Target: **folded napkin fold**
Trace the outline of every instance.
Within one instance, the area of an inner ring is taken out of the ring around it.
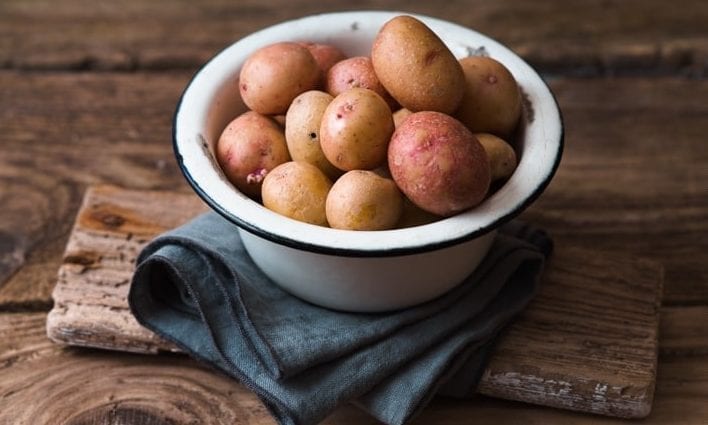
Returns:
[[[201,215],[185,225],[158,237],[141,252],[128,299],[133,314],[142,325],[174,343],[192,356],[235,378],[257,394],[281,424],[316,424],[342,403],[353,402],[384,423],[403,424],[420,411],[436,393],[462,397],[473,393],[496,335],[528,303],[537,289],[544,261],[551,248],[551,241],[542,230],[514,222],[502,227],[490,251],[476,271],[457,287],[437,299],[414,307],[387,313],[353,313],[336,311],[316,306],[289,294],[271,282],[255,265],[246,252],[233,224],[213,212]]]

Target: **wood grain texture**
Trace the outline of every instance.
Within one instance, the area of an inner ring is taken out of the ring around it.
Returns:
[[[569,409],[623,417],[644,417],[651,409],[657,362],[657,339],[661,290],[661,268],[654,263],[621,258],[608,258],[583,250],[576,250],[560,246],[550,262],[540,294],[501,339],[479,387],[481,394]],[[137,254],[142,246],[154,236],[185,221],[204,208],[196,197],[168,192],[137,191],[102,186],[90,188],[78,214],[53,294],[54,306],[47,318],[47,331],[50,338],[61,343],[118,350],[153,353],[174,348],[139,326],[130,313],[126,299]]]
[[[186,357],[177,355],[143,356],[60,346],[49,341],[45,335],[45,313],[4,313],[0,318],[0,425],[96,424],[173,424],[184,425],[193,423],[220,424],[224,423],[269,425],[275,423],[254,395],[239,384],[216,373],[205,370]],[[626,425],[628,421],[484,397],[471,400],[436,399],[410,424],[461,425],[476,423],[504,425],[528,424]],[[651,415],[639,423],[646,425],[675,425],[678,417],[683,425],[705,425],[708,415],[708,355],[663,358],[659,368],[655,403]],[[373,425],[379,423],[363,412],[351,406],[342,406],[322,424],[327,425]],[[676,329],[692,327],[693,317],[676,317]],[[708,335],[702,332],[700,345],[708,345]]]
[[[105,0],[91,2],[64,0],[60,8],[48,0],[5,0],[0,5],[0,68],[54,70],[65,69],[77,70],[194,69],[230,42],[258,29],[286,20],[316,13],[351,10],[351,5],[339,2],[325,4],[312,0],[258,2],[254,0],[239,1],[215,0],[192,2],[169,0],[146,1],[130,0],[118,4]],[[708,6],[701,0],[684,1],[679,8],[669,2],[654,0],[619,0],[568,2],[553,0],[526,2],[511,0],[489,2],[481,0],[413,3],[400,0],[383,3],[367,0],[358,2],[354,8],[361,10],[384,9],[426,14],[453,21],[490,35],[516,50],[533,64],[546,71],[588,75],[611,74],[640,71],[646,73],[680,73],[702,77],[708,68],[708,38],[704,25],[708,20]]]
[[[661,312],[660,331],[661,349],[660,353],[663,359],[684,356],[708,356],[708,306],[704,305],[695,306],[680,306],[664,307]]]
[[[161,75],[26,74],[0,71],[0,203],[4,206],[0,210],[0,311],[46,308],[51,306],[50,294],[72,224],[87,185],[102,182],[138,188],[163,188],[189,190],[175,162],[171,147],[171,115],[180,93],[189,77],[186,73]]]
[[[76,345],[106,348],[122,347],[123,351],[145,352],[174,351],[173,345],[163,340],[140,326],[129,312],[126,297],[138,253],[146,243],[156,235],[184,223],[207,208],[195,195],[154,191],[128,191],[110,186],[98,186],[89,189],[77,217],[58,274],[58,282],[53,292],[54,306],[48,317],[48,335],[56,341],[76,341]],[[72,326],[76,322],[84,323],[81,327]]]
[[[557,245],[548,265],[541,292],[501,338],[478,389],[482,394],[556,407],[622,417],[643,417],[650,414],[657,364],[659,310],[661,298],[661,268],[656,263],[599,255],[595,252]]]
[[[46,339],[44,321],[47,314],[41,313],[0,314],[0,424],[4,425],[155,424],[274,424],[266,409],[252,393],[229,379],[203,368],[184,356],[144,356],[62,348]]]

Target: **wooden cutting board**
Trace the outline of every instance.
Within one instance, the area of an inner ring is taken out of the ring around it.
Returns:
[[[663,270],[657,264],[643,260],[605,256],[585,250],[557,247],[545,272],[542,290],[519,319],[512,324],[500,340],[478,388],[480,393],[490,396],[586,412],[629,418],[644,417],[650,413],[656,379],[659,311]],[[195,195],[182,193],[128,190],[110,186],[95,186],[87,191],[68,242],[53,294],[54,306],[47,318],[47,335],[57,343],[115,350],[157,354],[178,349],[139,325],[130,313],[126,299],[136,258],[142,247],[156,235],[181,224],[208,208]]]

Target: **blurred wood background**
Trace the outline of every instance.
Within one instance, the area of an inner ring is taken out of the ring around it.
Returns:
[[[45,335],[45,322],[67,238],[87,186],[106,183],[133,189],[155,189],[191,193],[171,156],[171,115],[184,86],[198,66],[229,43],[261,27],[308,14],[353,9],[342,2],[291,1],[161,0],[92,1],[3,0],[0,4],[0,306],[0,424],[61,424],[273,423],[256,398],[236,384],[179,355],[145,356],[65,347],[51,343]],[[620,258],[645,258],[664,266],[664,294],[661,315],[658,379],[653,412],[642,424],[708,424],[708,143],[708,3],[698,0],[678,3],[655,1],[503,1],[357,2],[356,9],[388,9],[427,14],[465,25],[498,39],[522,55],[544,75],[558,99],[566,124],[566,149],[558,174],[543,196],[522,217],[549,229],[559,247],[590,249]],[[481,397],[471,402],[436,399],[415,424],[493,423],[498,424],[535,423],[610,424],[624,421]],[[325,422],[333,424],[375,423],[353,407],[343,407]]]

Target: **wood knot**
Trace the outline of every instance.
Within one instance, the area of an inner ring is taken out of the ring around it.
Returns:
[[[113,228],[117,228],[125,224],[126,220],[121,216],[117,214],[109,212],[103,211],[97,211],[92,214],[94,219],[99,222],[108,227]]]

